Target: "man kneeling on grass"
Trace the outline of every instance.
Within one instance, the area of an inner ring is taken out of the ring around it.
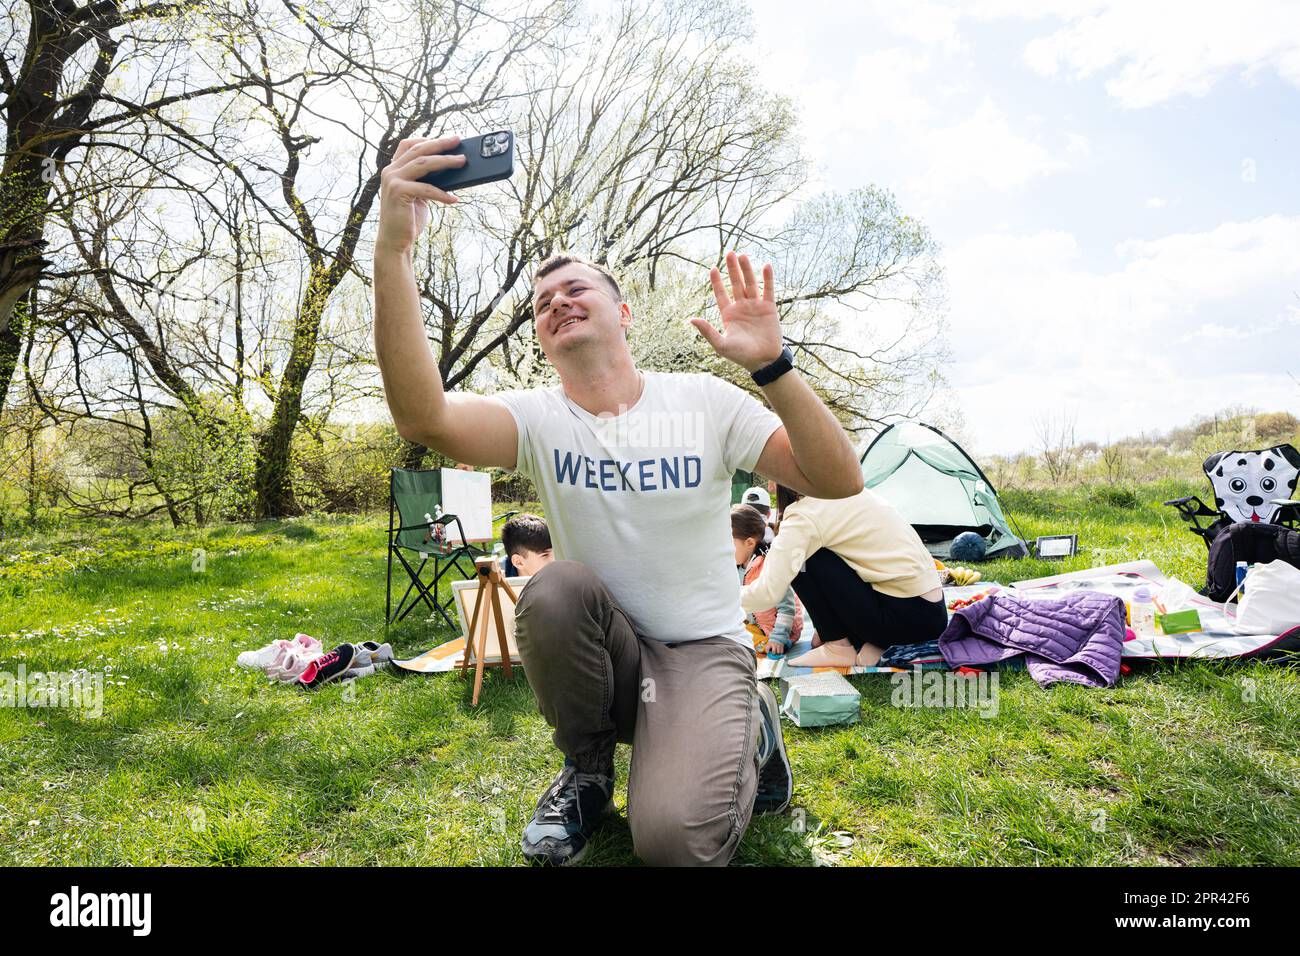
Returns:
[[[427,173],[461,164],[463,157],[441,155],[459,139],[404,140],[382,175],[380,223],[374,252],[375,342],[388,404],[400,435],[460,461],[517,470],[533,480],[546,513],[558,559],[537,570],[518,598],[516,635],[524,670],[565,766],[538,802],[521,842],[528,860],[566,864],[579,858],[613,797],[615,742],[632,744],[627,813],[637,855],[650,864],[727,864],[754,812],[780,812],[793,791],[774,695],[755,679],[754,651],[744,626],[729,536],[729,488],[734,470],[757,470],[807,494],[830,498],[852,496],[863,488],[858,463],[846,433],[792,366],[782,342],[771,267],[764,267],[761,289],[747,258],[727,255],[730,295],[717,268],[710,273],[723,330],[700,318],[691,321],[718,354],[751,372],[774,411],[731,384],[710,375],[643,372],[636,368],[625,337],[634,317],[610,271],[577,257],[557,256],[536,267],[532,297],[538,344],[559,375],[560,386],[486,396],[445,392],[423,326],[411,248],[430,220],[428,202],[455,203],[451,195],[416,180]]]

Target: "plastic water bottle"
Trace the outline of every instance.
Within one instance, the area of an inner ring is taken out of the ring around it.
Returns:
[[[1144,585],[1134,591],[1129,606],[1129,615],[1131,628],[1137,635],[1154,635],[1156,631],[1155,623],[1156,613],[1150,589]]]
[[[1235,567],[1235,582],[1237,587],[1240,591],[1244,595],[1244,582],[1249,569],[1247,561],[1237,561]]]

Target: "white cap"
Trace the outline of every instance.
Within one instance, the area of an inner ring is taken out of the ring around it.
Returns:
[[[766,508],[771,508],[771,501],[769,493],[766,488],[759,486],[748,488],[742,495],[741,503],[751,505],[760,505]]]

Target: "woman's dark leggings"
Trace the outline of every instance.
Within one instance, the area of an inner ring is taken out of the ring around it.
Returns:
[[[846,638],[859,650],[867,642],[881,648],[936,640],[949,622],[944,601],[932,602],[921,597],[899,598],[881,593],[866,582],[838,555],[823,547],[808,558],[803,569],[793,580],[792,585],[823,642]]]

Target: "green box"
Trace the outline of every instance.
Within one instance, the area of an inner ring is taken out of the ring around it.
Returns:
[[[1169,635],[1184,633],[1198,632],[1202,630],[1202,626],[1198,611],[1194,609],[1186,609],[1180,611],[1156,615],[1156,625],[1164,634]]]
[[[782,712],[798,727],[809,727],[856,723],[860,715],[860,694],[843,676],[835,671],[817,674],[783,677],[780,682]]]

